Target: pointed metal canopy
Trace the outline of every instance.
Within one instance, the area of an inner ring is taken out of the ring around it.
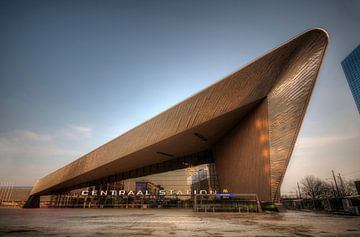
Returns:
[[[264,55],[241,69],[176,105],[87,154],[37,181],[31,192],[32,196],[46,195],[119,173],[136,169],[153,164],[212,148],[230,131],[241,122],[242,118],[253,110],[261,103],[267,103],[268,130],[270,169],[271,198],[275,201],[278,197],[280,186],[298,134],[325,51],[329,37],[326,32],[320,29],[314,29],[306,32]]]

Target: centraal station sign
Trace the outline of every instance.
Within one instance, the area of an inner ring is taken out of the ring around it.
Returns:
[[[174,195],[192,195],[191,190],[181,191],[183,190],[160,190],[155,193],[153,191],[152,193],[147,190],[143,191],[139,190],[140,191],[128,190],[82,190],[81,193],[82,196],[146,196],[157,195],[164,196],[169,195],[173,196]],[[194,195],[199,194],[216,194],[216,191],[198,190],[194,190],[193,193]]]

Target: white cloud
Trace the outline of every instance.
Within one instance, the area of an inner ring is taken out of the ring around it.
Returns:
[[[360,163],[358,154],[360,154],[360,134],[356,134],[355,132],[347,134],[343,133],[332,135],[312,137],[299,137],[297,142],[287,170],[285,174],[284,181],[281,188],[281,193],[288,193],[295,190],[297,188],[296,183],[306,176],[309,175],[314,175],[324,179],[331,178],[331,170],[333,170],[337,173],[341,173],[345,179],[353,179],[358,178],[356,171],[359,171]]]
[[[74,140],[78,141],[84,139],[88,139],[92,138],[92,129],[88,127],[70,125],[65,128],[54,131],[51,135],[28,130],[15,130],[5,133],[0,133],[0,152],[1,158],[11,157],[14,158],[44,156],[71,156],[78,155],[78,152],[74,149],[74,145],[70,146],[67,140]]]
[[[300,149],[318,148],[320,147],[332,145],[350,140],[358,139],[359,140],[360,139],[360,135],[358,134],[340,134],[338,135],[323,136],[315,137],[304,137],[299,139],[297,145],[299,150]]]
[[[88,127],[71,125],[54,131],[50,134],[27,130],[16,130],[0,133],[0,181],[9,179],[19,185],[30,185],[38,178],[54,170],[79,157],[90,149],[89,145],[92,135],[92,129]],[[88,138],[87,142],[82,141]]]
[[[27,130],[17,130],[9,132],[0,134],[0,153],[2,158],[9,156],[13,158],[19,157],[38,156],[50,156],[69,155],[72,153],[68,150],[62,149],[57,145],[53,136],[46,134],[39,133]]]
[[[87,139],[92,138],[92,128],[83,126],[74,125],[70,125],[63,129],[61,135],[66,137],[67,138],[72,140],[76,140]]]

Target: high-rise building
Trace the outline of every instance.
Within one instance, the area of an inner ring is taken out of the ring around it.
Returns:
[[[357,108],[360,114],[360,45],[354,50],[343,60],[341,64],[344,71],[354,99],[357,106]]]

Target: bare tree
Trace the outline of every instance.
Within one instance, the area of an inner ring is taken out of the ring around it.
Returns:
[[[312,198],[313,199],[328,197],[333,195],[333,191],[331,185],[328,183],[316,177],[311,175],[312,176],[307,176],[301,180],[301,189],[303,193],[307,196]]]
[[[355,185],[355,181],[353,180],[348,180],[350,181],[344,180],[344,191],[343,191],[345,196],[356,195],[357,193],[356,187]]]

